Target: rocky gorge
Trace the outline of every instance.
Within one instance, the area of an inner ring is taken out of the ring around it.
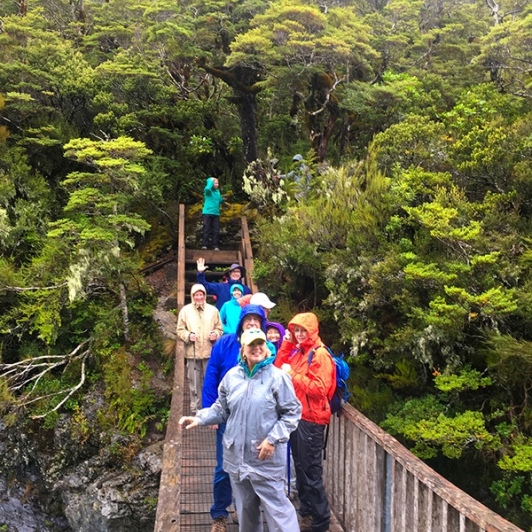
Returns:
[[[0,532],[152,532],[154,525],[161,469],[164,432],[151,426],[142,440],[111,427],[102,428],[98,418],[106,400],[104,385],[95,382],[79,402],[79,409],[73,413],[62,413],[52,427],[25,418],[22,412],[11,422],[0,421]],[[175,261],[153,273],[148,280],[158,295],[154,318],[165,338],[175,339]],[[153,371],[151,385],[159,395],[170,399],[172,372],[165,372],[155,361],[149,362]]]

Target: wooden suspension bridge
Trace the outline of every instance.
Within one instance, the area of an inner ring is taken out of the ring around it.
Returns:
[[[333,417],[330,427],[327,457],[324,463],[324,479],[334,518],[331,522],[330,532],[524,532],[459,489],[429,467],[398,442],[350,405],[344,405],[339,415]],[[212,503],[212,481],[215,462],[215,431],[207,427],[201,427],[184,435],[178,423],[180,417],[189,413],[188,387],[185,382],[184,345],[177,341],[172,401],[163,452],[163,460],[155,527],[155,532],[209,532],[211,524],[209,509]],[[179,206],[177,269],[177,309],[182,309],[196,270],[196,260],[202,256],[209,265],[226,266],[236,262],[246,267],[248,285],[254,293],[258,289],[253,279],[253,259],[250,237],[246,218],[241,218],[241,239],[237,250],[212,251],[185,249],[185,205]],[[227,529],[236,532],[239,526],[229,521]]]

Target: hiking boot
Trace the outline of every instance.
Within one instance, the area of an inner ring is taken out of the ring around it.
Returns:
[[[310,531],[312,530],[312,523],[313,519],[312,515],[310,515],[302,516],[298,515],[298,520],[301,532]]]
[[[225,517],[220,517],[213,519],[213,521],[212,526],[210,532],[226,532],[227,528],[226,523],[227,525],[227,518]]]

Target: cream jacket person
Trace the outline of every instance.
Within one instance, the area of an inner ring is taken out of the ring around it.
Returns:
[[[216,307],[205,302],[206,294],[206,289],[200,284],[194,284],[191,289],[191,303],[184,306],[179,313],[177,325],[177,336],[185,343],[185,358],[190,359],[209,359],[211,352],[213,343],[223,335],[223,328],[218,310]],[[194,295],[198,292],[203,293],[203,301],[199,303],[195,302]],[[191,341],[195,334],[195,342]],[[209,334],[213,331],[214,335]]]
[[[178,314],[177,335],[185,344],[185,354],[190,390],[191,401],[190,406],[192,412],[197,411],[201,406],[201,396],[206,369],[213,345],[223,333],[222,325],[218,309],[212,305],[206,303],[206,290],[201,284],[194,284],[191,289],[191,303],[184,306]]]

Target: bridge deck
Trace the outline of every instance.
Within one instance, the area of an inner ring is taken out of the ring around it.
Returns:
[[[212,503],[212,482],[215,465],[216,432],[208,427],[199,427],[190,431],[182,431],[177,423],[181,415],[190,415],[190,404],[189,389],[184,366],[184,355],[182,342],[178,341],[176,347],[174,382],[170,415],[163,455],[163,463],[155,528],[155,532],[201,531],[208,532],[211,526],[210,507]],[[195,261],[202,256],[215,271],[234,262],[242,263],[248,272],[247,284],[251,287],[253,292],[259,291],[252,278],[253,262],[250,238],[246,219],[242,217],[242,243],[238,250],[223,250],[219,251],[186,249],[185,244],[185,206],[180,204],[179,215],[179,231],[177,273],[178,286],[177,295],[177,305],[179,310],[185,304],[189,286],[195,281]],[[331,532],[341,532],[342,528],[333,517],[330,528]],[[238,526],[229,518],[227,528],[228,532],[237,532]],[[215,278],[218,272],[210,270],[208,275]],[[265,523],[264,530],[268,530]]]
[[[184,431],[182,440],[181,471],[181,497],[180,501],[181,517],[181,531],[185,532],[200,531],[208,531],[212,522],[209,511],[212,504],[212,488],[213,474],[216,462],[215,454],[216,438],[216,431],[209,427],[198,427],[189,431]],[[184,388],[183,411],[185,415],[190,415],[190,400],[188,383],[186,379]],[[228,519],[228,531],[238,531],[238,526]]]

